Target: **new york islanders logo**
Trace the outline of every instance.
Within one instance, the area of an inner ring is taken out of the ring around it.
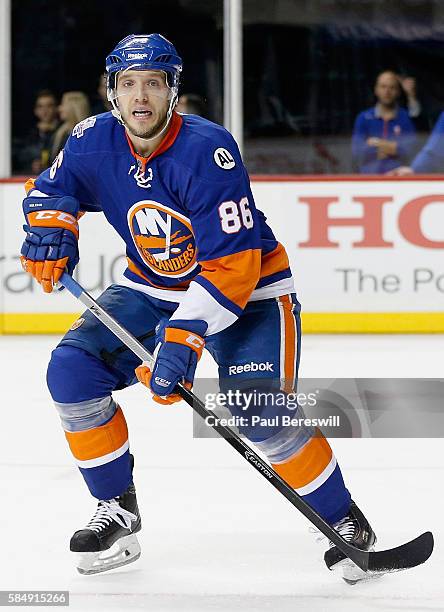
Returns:
[[[142,259],[149,268],[158,275],[174,278],[180,278],[186,276],[197,266],[195,241],[191,226],[190,220],[176,211],[155,201],[145,200],[136,203],[130,209],[127,216],[129,228],[135,245]]]

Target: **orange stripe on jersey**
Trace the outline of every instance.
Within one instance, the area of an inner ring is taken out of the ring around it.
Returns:
[[[249,249],[244,251],[207,261],[198,261],[202,269],[200,275],[209,281],[226,297],[232,302],[243,309],[259,279],[260,269],[261,249]]]
[[[128,439],[128,432],[125,418],[119,406],[117,411],[111,420],[107,423],[103,425],[89,430],[74,432],[64,432],[72,453],[77,460],[83,461],[97,458],[108,454],[121,448]]]
[[[25,189],[27,196],[31,190],[35,189],[35,179],[33,178],[29,178],[25,183]]]
[[[329,464],[333,455],[331,447],[318,429],[315,436],[295,454],[284,463],[271,464],[275,471],[293,488],[297,489],[305,486],[321,475]]]
[[[285,249],[282,244],[278,243],[275,249],[274,249],[266,255],[262,257],[261,264],[261,268],[260,279],[270,275],[284,270],[289,267],[289,261],[288,256]]]
[[[128,269],[132,272],[137,275],[148,283],[152,286],[161,289],[169,290],[174,291],[180,291],[184,292],[188,287],[191,281],[183,281],[178,283],[174,286],[169,287],[165,286],[158,285],[154,283],[146,276],[143,273],[130,258],[127,257]]]
[[[77,220],[73,215],[59,210],[41,210],[29,213],[28,213],[27,217],[29,225],[33,227],[39,226],[53,228],[63,228],[69,230],[78,238],[79,236],[79,230]]]
[[[283,368],[284,380],[283,390],[288,393],[293,392],[294,391],[295,369],[296,339],[296,324],[293,312],[294,305],[291,300],[289,294],[278,298],[280,305],[282,314],[284,321],[284,367],[281,366],[281,373]]]

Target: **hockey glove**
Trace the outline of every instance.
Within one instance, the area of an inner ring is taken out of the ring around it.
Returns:
[[[205,321],[169,320],[166,326],[160,326],[158,333],[160,341],[155,350],[155,361],[152,373],[146,362],[136,368],[135,372],[138,380],[150,389],[153,394],[153,399],[160,404],[171,404],[182,400],[181,396],[173,392],[178,382],[183,382],[187,388],[191,389],[197,364],[201,356],[205,343],[202,337],[208,327]]]
[[[79,201],[70,196],[58,197],[43,197],[29,196],[23,202],[23,209],[27,223],[23,228],[27,234],[21,250],[21,261],[23,269],[34,277],[39,282],[46,293],[52,292],[55,283],[57,283],[65,269],[71,275],[79,260],[78,245],[78,237],[79,233],[77,218],[79,210]]]

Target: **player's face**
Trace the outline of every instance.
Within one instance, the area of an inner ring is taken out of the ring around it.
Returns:
[[[388,73],[383,73],[378,77],[375,88],[375,94],[379,102],[385,105],[390,106],[396,103],[400,93],[399,86],[399,82],[397,78],[394,74]]]
[[[161,71],[127,70],[118,75],[117,88],[117,101],[122,118],[127,128],[134,136],[142,138],[151,138],[164,126],[171,98],[171,91],[166,83],[165,74]]]

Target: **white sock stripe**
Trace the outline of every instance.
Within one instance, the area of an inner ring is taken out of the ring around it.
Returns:
[[[283,308],[282,304],[279,298],[275,298],[278,306],[280,319],[280,372],[280,380],[281,382],[280,387],[282,390],[285,380],[285,324]]]
[[[297,366],[299,351],[299,343],[300,339],[299,334],[299,328],[297,324],[296,317],[294,310],[295,310],[296,304],[293,300],[293,296],[290,296],[293,304],[292,313],[294,322],[295,330],[295,343],[294,366],[294,380],[293,384],[296,385],[297,375]]]
[[[87,460],[76,460],[77,465],[82,468],[88,468],[97,467],[103,465],[116,459],[123,455],[129,448],[129,442],[127,439],[126,442],[118,449],[107,454],[93,459]]]
[[[294,313],[294,309],[295,305],[293,303],[291,310],[291,316],[294,328],[294,335],[295,339],[294,348],[293,367],[293,371],[292,388],[296,387],[295,386],[296,380],[296,362],[297,358],[298,340],[298,332],[295,318]],[[290,296],[290,300],[292,300],[291,294]]]
[[[336,467],[337,463],[336,457],[333,454],[329,463],[320,475],[311,482],[304,486],[299,488],[294,489],[300,495],[306,495],[313,492],[326,482],[326,481],[333,472]]]

